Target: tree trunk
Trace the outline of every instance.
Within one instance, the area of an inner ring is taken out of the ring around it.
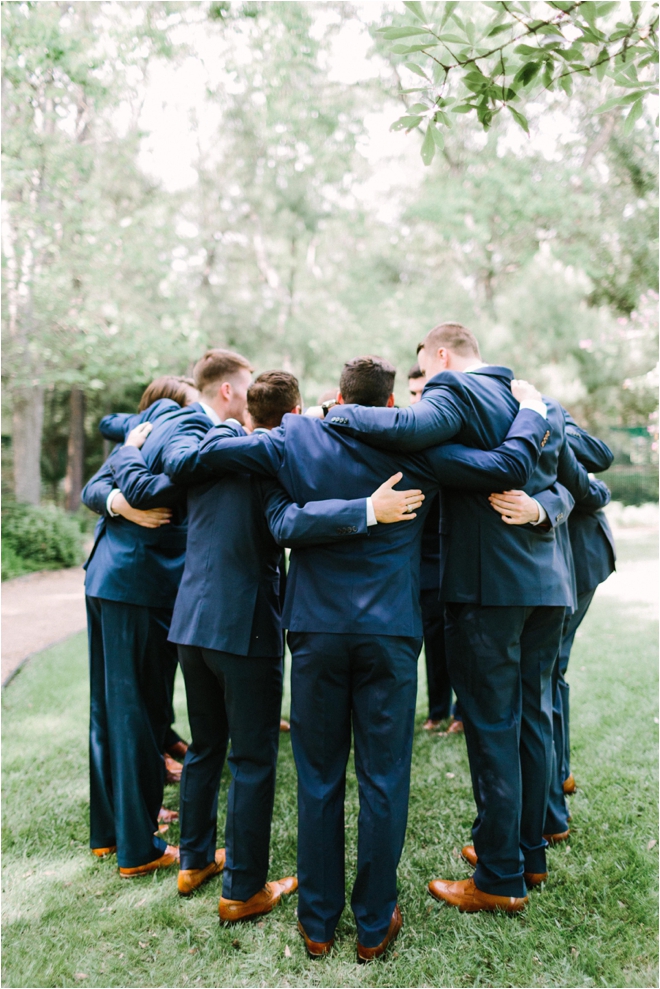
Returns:
[[[12,447],[13,453],[15,498],[19,502],[39,505],[41,490],[40,460],[44,409],[44,389],[40,386],[36,385],[31,387],[14,388],[12,395],[13,412]]]
[[[73,386],[70,395],[70,420],[67,453],[67,468],[64,487],[65,491],[65,509],[70,512],[74,512],[79,508],[83,483],[84,461],[84,438],[85,393],[77,386]]]

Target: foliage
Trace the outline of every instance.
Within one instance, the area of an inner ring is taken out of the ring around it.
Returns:
[[[23,573],[34,570],[76,566],[82,562],[83,552],[80,524],[74,518],[55,506],[49,505],[45,506],[9,505],[2,510],[3,579],[18,575],[17,570],[23,568]]]
[[[627,110],[623,133],[629,133],[643,113],[645,97],[657,93],[658,35],[658,3],[631,2],[627,20],[613,20],[626,16],[619,2],[536,2],[500,2],[458,3],[450,2],[428,4],[428,14],[421,2],[403,3],[413,17],[399,24],[381,28],[378,32],[404,72],[405,83],[401,83],[401,94],[416,100],[391,127],[408,131],[426,126],[421,152],[424,164],[429,166],[438,148],[443,149],[446,130],[453,126],[453,115],[475,113],[485,131],[504,109],[527,134],[530,126],[523,112],[524,106],[544,93],[560,89],[570,98],[575,75],[608,81],[612,95],[594,111],[600,114],[619,107]]]
[[[469,837],[474,811],[464,740],[416,731],[408,832],[398,879],[404,927],[394,949],[382,962],[359,966],[355,954],[355,927],[348,903],[340,921],[336,946],[327,960],[309,961],[295,926],[295,895],[258,923],[223,929],[216,920],[220,881],[215,879],[189,900],[178,899],[172,872],[128,883],[117,878],[116,860],[94,861],[88,850],[87,717],[86,643],[83,634],[34,658],[6,689],[3,702],[3,861],[4,879],[3,978],[5,985],[172,986],[476,986],[648,986],[657,984],[657,844],[657,628],[639,604],[597,598],[577,638],[570,670],[574,763],[579,789],[572,801],[571,845],[549,850],[550,881],[532,894],[525,916],[470,915],[433,903],[425,887],[433,876],[464,878],[469,874],[457,851]],[[289,737],[281,737],[271,851],[271,878],[289,874],[295,867],[296,818],[295,771]],[[353,765],[349,766],[346,814],[347,882],[354,877],[358,807]],[[183,686],[177,681],[178,731],[187,738]],[[655,544],[630,541],[636,558],[658,556]],[[218,835],[222,838],[229,773],[221,783]],[[419,693],[418,726],[426,715],[423,686]],[[176,807],[177,788],[166,788],[166,805]],[[623,568],[630,554],[625,542],[619,549]],[[172,826],[166,837],[176,842],[179,828]]]

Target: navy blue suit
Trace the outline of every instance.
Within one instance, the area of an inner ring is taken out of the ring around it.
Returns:
[[[192,741],[185,760],[180,793],[181,869],[202,869],[215,857],[219,782],[230,736],[231,746],[228,761],[231,773],[225,839],[226,863],[223,875],[223,897],[245,901],[262,888],[267,879],[271,820],[274,796],[282,687],[283,642],[280,617],[280,576],[283,565],[282,545],[301,546],[344,539],[353,541],[368,532],[365,498],[349,501],[327,500],[296,506],[275,480],[236,473],[205,479],[203,472],[188,490],[188,541],[184,571],[171,624],[170,639],[176,643],[185,680]],[[173,485],[167,478],[150,474],[139,450],[125,446],[117,457],[114,477],[130,503],[135,504],[156,486]],[[200,440],[191,432],[179,434],[168,455],[170,459],[196,449]]]
[[[546,399],[550,433],[537,467],[523,489],[539,500],[548,513],[546,526],[507,526],[479,492],[444,490],[440,530],[443,543],[441,597],[446,603],[446,644],[450,676],[463,715],[477,812],[472,834],[479,860],[474,880],[480,889],[497,895],[522,896],[526,893],[523,872],[546,872],[543,832],[553,760],[551,675],[559,647],[565,608],[575,608],[575,580],[555,529],[567,519],[574,497],[591,489],[588,477],[565,444],[563,412],[557,402]],[[401,411],[348,406],[332,417],[338,430],[362,436],[368,443],[394,450],[417,451],[451,439],[479,448],[492,448],[502,441],[519,405],[510,391],[511,370],[488,365],[470,373],[445,371],[427,382],[420,402]],[[561,504],[563,488],[556,481],[568,484],[571,496],[566,507]]]
[[[534,412],[522,412],[505,446],[492,452],[445,446],[418,456],[401,456],[373,450],[323,422],[286,415],[281,427],[264,436],[234,437],[226,426],[212,430],[190,463],[165,464],[174,476],[200,466],[214,471],[245,470],[277,477],[290,496],[301,504],[320,499],[331,485],[334,494],[351,499],[367,496],[385,479],[401,469],[403,488],[420,487],[428,497],[414,521],[371,527],[368,534],[356,541],[293,550],[283,617],[292,653],[292,741],[298,774],[299,835],[298,839],[299,919],[311,940],[330,940],[344,905],[344,791],[352,723],[360,798],[357,877],[351,898],[361,944],[368,947],[380,943],[386,933],[397,898],[396,873],[405,837],[416,691],[416,660],[421,646],[420,553],[424,521],[439,482],[489,490],[524,483],[536,462],[547,423]]]
[[[566,674],[575,635],[593,599],[597,586],[605,580],[615,568],[616,558],[614,540],[602,506],[604,501],[597,502],[587,496],[577,501],[569,520],[565,551],[574,564],[577,600],[576,609],[565,618],[558,659],[553,677],[553,716],[555,763],[544,833],[561,833],[568,829],[569,810],[563,791],[563,784],[570,774],[570,690]],[[568,412],[564,410],[567,440],[577,459],[587,470],[599,473],[608,469],[613,459],[613,454],[607,445],[580,428]]]
[[[420,583],[425,660],[427,677],[428,715],[431,720],[438,721],[448,717],[451,710],[451,698],[452,690],[447,668],[444,635],[444,603],[439,600],[440,590],[440,496],[436,495],[429,509],[423,532]]]

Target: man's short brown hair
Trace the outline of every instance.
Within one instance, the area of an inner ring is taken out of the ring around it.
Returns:
[[[408,379],[416,380],[425,377],[425,373],[421,369],[417,361],[410,369],[408,373]]]
[[[280,425],[284,415],[291,412],[296,406],[301,405],[301,400],[299,384],[295,376],[285,371],[275,370],[261,373],[250,386],[247,393],[247,407],[255,426],[274,428]]]
[[[195,385],[202,394],[212,385],[229,379],[242,370],[254,371],[249,361],[240,354],[220,348],[208,350],[196,364],[193,370],[193,376]]]
[[[481,356],[477,339],[471,331],[458,322],[446,322],[438,325],[429,331],[423,343],[423,349],[436,354],[439,348],[445,348],[462,357],[476,356],[479,360]]]
[[[375,356],[364,356],[345,363],[340,380],[340,390],[344,403],[353,404],[384,407],[393,391],[396,369],[388,360]]]

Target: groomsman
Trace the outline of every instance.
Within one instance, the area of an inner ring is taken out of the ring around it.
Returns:
[[[125,500],[114,482],[113,470],[123,452],[118,449],[83,490],[83,502],[103,516],[86,569],[86,592],[90,645],[91,712],[90,735],[90,806],[91,846],[97,855],[116,850],[120,875],[126,879],[178,864],[179,851],[155,835],[163,791],[165,730],[159,693],[154,687],[161,682],[172,611],[183,569],[186,545],[186,492],[173,486],[145,483],[137,508],[159,510],[163,517],[150,529],[113,514]],[[243,417],[252,370],[247,359],[227,351],[208,351],[195,367],[194,377],[201,399],[184,408],[164,400],[142,413],[146,421],[158,425],[146,456],[149,468],[157,474],[159,451],[175,436],[191,432],[201,435],[226,416]]]
[[[382,955],[403,924],[397,902],[396,873],[405,835],[416,693],[416,670],[422,630],[419,596],[420,547],[427,500],[409,525],[373,527],[359,543],[338,543],[292,551],[283,618],[292,654],[292,742],[298,774],[299,835],[298,839],[299,927],[310,956],[325,955],[332,947],[335,929],[344,905],[344,808],[345,777],[353,730],[360,800],[357,876],[351,901],[358,928],[358,958],[365,960]],[[491,452],[454,447],[438,448],[421,457],[403,457],[375,451],[330,426],[343,421],[343,405],[330,410],[327,422],[285,415],[281,428],[258,436],[240,437],[228,425],[211,431],[200,448],[199,463],[218,473],[234,469],[276,476],[294,500],[303,504],[323,496],[331,479],[335,493],[349,499],[364,497],[382,477],[400,469],[404,486],[420,488],[428,497],[437,491],[439,482],[486,489],[529,476],[547,430],[543,416],[523,409],[501,449]],[[394,368],[382,359],[368,357],[349,362],[342,373],[339,399],[379,406],[393,405]]]
[[[614,540],[604,511],[591,505],[588,499],[577,500],[568,522],[568,552],[573,558],[577,596],[577,606],[574,612],[566,615],[558,658],[553,677],[553,721],[555,756],[555,765],[545,826],[545,833],[567,832],[569,814],[564,795],[575,793],[576,783],[570,767],[569,686],[566,674],[575,635],[593,599],[596,589],[615,569],[616,554]],[[577,459],[587,470],[597,473],[603,472],[611,466],[613,455],[608,446],[581,428],[564,409],[567,440]]]
[[[557,403],[548,402],[549,431],[539,464],[525,489],[525,525],[503,524],[484,495],[466,490],[443,492],[449,524],[442,594],[447,616],[445,633],[450,677],[463,714],[477,815],[473,828],[474,846],[465,851],[478,862],[474,878],[458,882],[435,880],[428,886],[432,895],[465,911],[496,910],[516,911],[525,907],[528,888],[547,878],[544,829],[553,758],[551,675],[560,643],[565,608],[575,606],[572,576],[554,534],[554,527],[565,521],[568,512],[550,506],[546,489],[556,482],[560,454],[569,471],[579,466],[564,442],[563,414]],[[453,438],[474,447],[491,448],[502,440],[518,407],[511,391],[512,372],[507,368],[483,364],[475,336],[459,323],[445,323],[429,331],[418,357],[427,380],[422,401],[404,410],[356,408],[344,409],[336,428],[388,449],[417,451]],[[514,521],[505,511],[503,521]]]

